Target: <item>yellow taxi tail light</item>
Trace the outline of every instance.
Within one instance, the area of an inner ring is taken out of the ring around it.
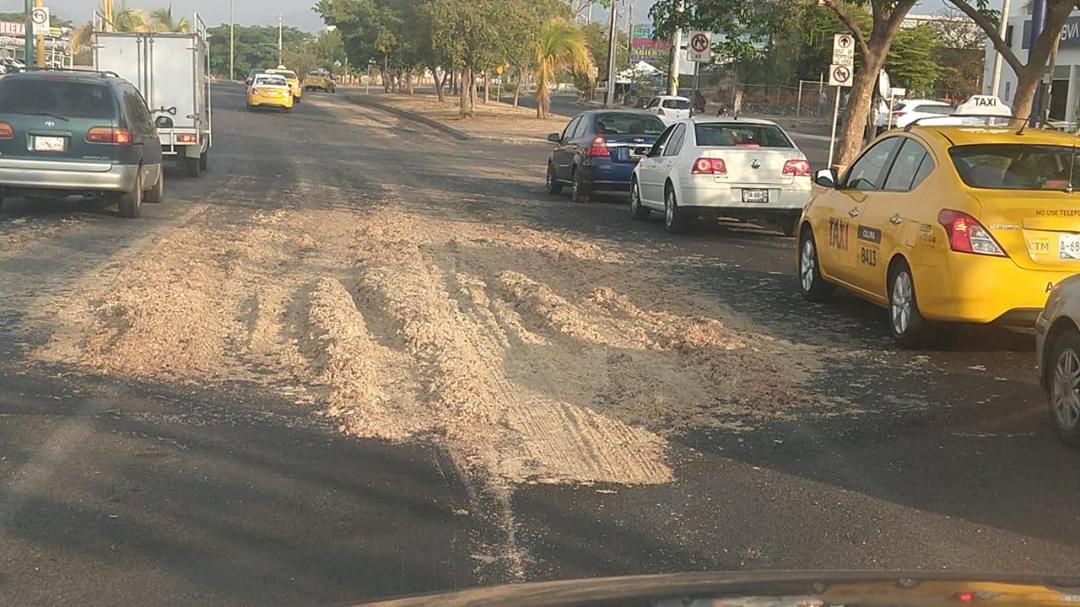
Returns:
[[[944,209],[939,212],[938,221],[945,229],[949,239],[950,246],[953,251],[1003,257],[1007,255],[989,232],[973,217],[963,212],[949,209]]]

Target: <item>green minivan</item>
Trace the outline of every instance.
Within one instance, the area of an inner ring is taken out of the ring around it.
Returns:
[[[152,115],[140,93],[133,85],[111,73],[56,70],[30,70],[0,77],[0,193],[5,196],[56,197],[79,195],[115,200],[123,217],[139,217],[143,202],[162,202],[164,198],[164,177],[161,146]]]

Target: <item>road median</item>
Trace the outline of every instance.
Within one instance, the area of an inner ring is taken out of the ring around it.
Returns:
[[[380,94],[376,95],[352,94],[346,96],[347,100],[356,104],[372,107],[392,114],[398,117],[425,125],[460,141],[485,140],[518,143],[544,143],[548,133],[561,131],[567,121],[563,116],[543,119],[536,118],[534,110],[495,101],[477,104],[474,117],[461,119],[456,97],[440,101],[433,95],[419,93],[414,95],[394,94]]]

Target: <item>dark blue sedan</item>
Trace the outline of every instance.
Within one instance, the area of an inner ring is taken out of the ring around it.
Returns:
[[[639,159],[648,153],[652,145],[665,128],[664,123],[653,114],[639,111],[621,110],[594,110],[585,112],[573,118],[561,134],[555,133],[548,136],[548,140],[555,144],[548,161],[546,183],[548,194],[559,194],[564,186],[570,186],[572,201],[586,202],[590,193],[597,191],[628,191],[633,170]]]

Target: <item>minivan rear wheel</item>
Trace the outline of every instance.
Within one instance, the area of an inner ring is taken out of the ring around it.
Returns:
[[[131,218],[138,218],[141,214],[141,205],[143,197],[143,187],[142,168],[140,167],[136,180],[135,186],[131,191],[120,194],[118,201],[119,212],[122,217]]]
[[[159,176],[155,186],[143,193],[143,201],[150,203],[159,203],[164,202],[164,184],[165,178],[163,167],[159,171]]]

